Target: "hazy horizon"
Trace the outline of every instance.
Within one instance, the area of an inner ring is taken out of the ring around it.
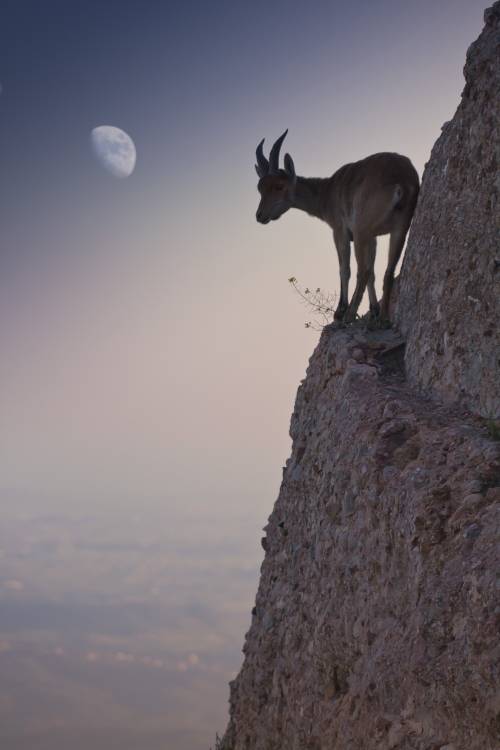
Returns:
[[[302,3],[185,3],[81,0],[4,0],[0,28],[1,275],[0,282],[1,395],[0,620],[0,740],[5,750],[83,748],[206,750],[226,725],[228,682],[239,668],[262,557],[261,530],[276,498],[290,445],[288,429],[297,387],[318,336],[303,327],[309,315],[294,296],[287,278],[338,293],[338,264],[329,229],[296,210],[267,227],[256,224],[255,147],[263,136],[267,147],[288,126],[287,147],[301,176],[327,176],[343,164],[377,151],[397,151],[410,157],[421,175],[442,124],[453,116],[464,85],[462,70],[467,48],[482,30],[484,3],[462,0],[401,5],[394,0]],[[124,129],[134,139],[138,159],[132,176],[119,180],[104,171],[91,152],[90,132],[103,124]],[[386,255],[386,239],[379,242],[376,270],[379,291]]]

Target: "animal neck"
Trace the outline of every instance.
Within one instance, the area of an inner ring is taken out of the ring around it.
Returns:
[[[324,218],[325,202],[325,189],[329,178],[313,178],[297,177],[297,179],[292,207],[302,210],[313,216],[322,219]]]

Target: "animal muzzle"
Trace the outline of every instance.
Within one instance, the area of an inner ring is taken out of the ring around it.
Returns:
[[[258,210],[257,209],[256,216],[256,221],[262,224],[266,224],[269,223],[270,219],[271,218],[265,215],[264,215],[262,211]]]

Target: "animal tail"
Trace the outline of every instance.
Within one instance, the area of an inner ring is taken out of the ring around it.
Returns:
[[[400,203],[404,195],[403,187],[399,184],[395,184],[394,189],[392,203],[391,210],[397,207]]]
[[[401,207],[402,202],[405,197],[405,194],[402,185],[397,183],[392,186],[393,190],[392,195],[384,217],[384,221],[388,220],[391,216],[394,210]]]

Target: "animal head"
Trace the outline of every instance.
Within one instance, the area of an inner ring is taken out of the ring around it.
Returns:
[[[281,146],[288,131],[287,129],[276,141],[271,149],[268,161],[264,155],[263,150],[264,138],[259,144],[256,151],[257,164],[255,166],[259,179],[258,188],[261,198],[256,214],[256,218],[259,223],[266,224],[272,220],[276,220],[292,206],[296,182],[296,175],[293,160],[287,152],[284,158],[284,169],[279,169],[279,157]]]

